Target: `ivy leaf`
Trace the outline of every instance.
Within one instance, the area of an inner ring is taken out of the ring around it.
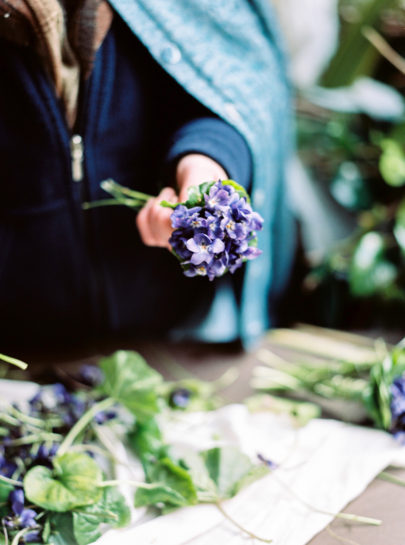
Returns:
[[[100,387],[102,393],[114,399],[126,407],[141,421],[147,420],[154,416],[159,410],[158,404],[157,387],[162,381],[161,375],[156,371],[148,366],[146,362],[139,353],[131,351],[125,351],[121,350],[106,358],[103,358],[100,362],[100,366],[104,374],[104,381]]]
[[[187,470],[174,463],[173,461],[166,457],[149,464],[145,464],[145,471],[148,483],[154,483],[158,486],[152,489],[137,489],[135,496],[135,507],[163,504],[166,507],[180,507],[189,505],[193,505],[197,503],[197,492],[191,477]]]
[[[73,514],[73,531],[78,545],[87,545],[97,540],[101,535],[100,524],[107,524],[116,528],[129,524],[130,520],[130,511],[122,494],[114,487],[104,488],[102,500],[92,505],[76,510]]]
[[[102,492],[98,485],[102,480],[102,472],[96,462],[86,454],[70,452],[53,459],[54,470],[52,470],[44,466],[35,466],[28,471],[24,479],[24,489],[26,497],[33,503],[50,511],[63,512],[70,511],[76,507],[95,503],[101,498]]]
[[[51,515],[48,519],[50,523],[51,532],[46,542],[49,545],[76,545],[76,540],[73,531],[73,521],[71,513],[56,513]]]
[[[268,473],[268,469],[263,466],[254,466],[248,456],[241,452],[235,447],[228,446],[226,447],[216,447],[208,450],[201,453],[211,479],[216,485],[218,499],[225,499],[233,497],[239,490]]]

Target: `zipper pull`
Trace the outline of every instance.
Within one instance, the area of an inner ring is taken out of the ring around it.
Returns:
[[[71,160],[72,174],[72,178],[74,182],[81,182],[84,176],[83,167],[84,151],[84,147],[83,140],[81,136],[76,134],[71,137],[70,144]]]

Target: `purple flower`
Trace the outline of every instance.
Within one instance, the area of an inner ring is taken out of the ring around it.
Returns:
[[[222,229],[231,239],[240,240],[246,239],[250,231],[246,222],[239,222],[233,219],[232,215],[227,215],[222,219],[221,224]]]
[[[179,228],[191,228],[195,229],[203,226],[204,218],[200,216],[201,207],[194,207],[190,209],[183,205],[180,205],[176,207],[171,216],[172,227],[176,229]]]
[[[269,459],[265,458],[262,454],[258,453],[257,455],[258,459],[270,469],[275,469],[279,466],[276,463]]]
[[[232,193],[234,192],[233,187],[224,185],[219,181],[214,184],[210,187],[209,193],[204,196],[206,205],[207,207],[215,210],[221,207],[225,207],[230,205]]]
[[[3,518],[4,523],[7,527],[18,530],[26,528],[33,528],[38,525],[35,519],[38,515],[37,512],[32,509],[24,509],[24,492],[20,487],[11,491],[9,495],[9,501],[11,508],[13,514]]]
[[[85,364],[80,367],[79,372],[77,376],[77,380],[88,386],[92,387],[97,386],[102,382],[104,378],[102,370],[96,365]]]
[[[220,181],[207,186],[204,195],[205,205],[187,208],[187,202],[177,206],[172,214],[171,219],[174,230],[169,241],[173,251],[180,261],[185,275],[189,277],[202,276],[207,276],[209,280],[219,277],[229,271],[233,274],[245,261],[256,258],[261,252],[255,247],[256,231],[261,229],[263,221],[259,214],[253,211],[248,201],[247,196],[243,196],[243,188],[236,190],[232,183],[227,184]]]
[[[173,407],[181,408],[182,409],[186,408],[189,403],[191,396],[191,391],[185,388],[178,388],[171,392],[169,399],[169,404]]]
[[[13,462],[9,460],[6,459],[5,456],[0,456],[0,474],[6,477],[11,478],[16,470],[17,470],[17,465]]]
[[[15,515],[19,515],[23,512],[24,506],[24,493],[22,489],[21,488],[17,488],[13,490],[12,490],[9,495],[9,501],[11,505],[11,509]]]
[[[405,430],[405,372],[403,375],[395,378],[392,383],[390,388],[391,392],[391,400],[390,407],[392,416],[391,431],[394,435],[400,437],[403,441]]]
[[[204,262],[209,263],[211,262],[214,254],[217,254],[223,251],[225,247],[223,241],[217,238],[211,238],[207,235],[202,233],[197,233],[194,237],[188,240],[186,244],[188,251],[189,249],[192,253],[190,260],[193,265],[199,265]]]

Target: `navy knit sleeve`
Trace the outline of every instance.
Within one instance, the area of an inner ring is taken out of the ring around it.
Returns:
[[[229,179],[233,179],[248,190],[252,173],[252,163],[250,151],[245,140],[237,130],[221,119],[214,117],[201,117],[187,122],[174,133],[171,139],[169,149],[166,158],[167,163],[174,166],[180,158],[190,153],[197,153],[205,155],[219,163],[226,172]]]

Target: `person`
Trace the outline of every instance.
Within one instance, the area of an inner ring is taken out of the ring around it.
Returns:
[[[228,342],[240,338],[247,346],[274,322],[275,301],[285,285],[294,249],[294,231],[284,183],[284,165],[290,149],[290,96],[274,18],[266,0],[245,1],[115,0],[0,0],[0,153],[2,197],[0,207],[0,285],[1,345],[72,344],[113,334],[196,339],[212,342]],[[161,199],[184,200],[188,187],[207,180],[233,178],[252,192],[253,206],[263,216],[266,226],[258,241],[264,254],[237,274],[209,283],[206,278],[185,278],[176,260],[166,251],[171,230],[169,212],[158,205]],[[137,216],[135,230],[133,212],[119,207],[82,211],[83,202],[104,198],[99,182],[107,178],[156,196]]]

